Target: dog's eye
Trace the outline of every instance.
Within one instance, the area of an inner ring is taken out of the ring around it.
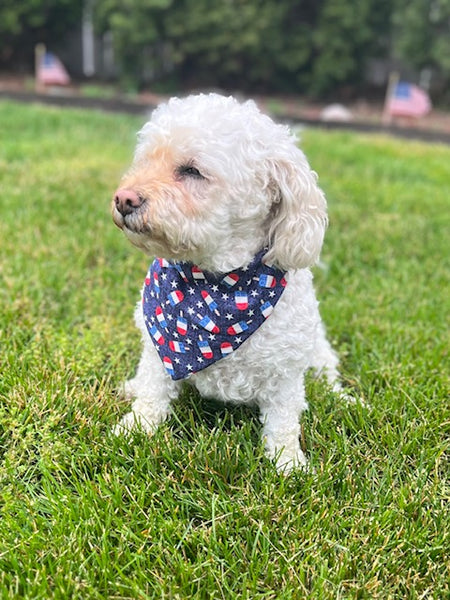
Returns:
[[[200,172],[198,169],[191,165],[183,165],[179,167],[178,166],[177,172],[180,177],[190,177],[200,179],[205,179],[205,178]]]

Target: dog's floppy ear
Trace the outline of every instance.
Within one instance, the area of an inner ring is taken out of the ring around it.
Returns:
[[[323,193],[317,185],[317,175],[311,170],[303,153],[293,143],[288,153],[270,160],[267,164],[271,179],[271,186],[274,196],[271,220],[269,224],[269,250],[265,257],[265,262],[276,265],[283,269],[291,269],[304,268],[312,265],[318,260],[327,224],[326,200]]]

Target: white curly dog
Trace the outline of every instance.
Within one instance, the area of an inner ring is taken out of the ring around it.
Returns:
[[[337,357],[325,337],[309,268],[318,260],[327,224],[326,201],[317,184],[317,178],[288,128],[275,123],[250,101],[244,103],[216,94],[174,98],[157,108],[139,133],[133,164],[124,176],[112,202],[113,221],[133,244],[155,259],[147,275],[135,317],[143,337],[143,350],[136,376],[125,384],[125,396],[133,400],[132,409],[115,428],[116,433],[125,433],[137,426],[150,432],[166,418],[184,380],[194,385],[202,395],[236,403],[255,403],[259,407],[266,452],[282,472],[307,463],[299,442],[301,412],[307,408],[303,376],[309,367],[326,376],[335,391],[339,392]]]

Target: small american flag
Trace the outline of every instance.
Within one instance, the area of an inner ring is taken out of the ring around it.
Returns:
[[[429,113],[431,109],[431,102],[427,93],[415,85],[404,82],[398,82],[395,86],[392,94],[388,100],[387,106],[387,110],[390,116],[409,117],[420,117]]]
[[[45,52],[40,59],[37,71],[37,78],[39,82],[44,85],[68,85],[70,82],[70,78],[62,62],[53,54],[49,52]]]

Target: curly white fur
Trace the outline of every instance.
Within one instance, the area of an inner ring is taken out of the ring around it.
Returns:
[[[269,246],[265,261],[287,271],[287,287],[270,317],[242,346],[228,357],[193,375],[189,380],[204,395],[217,397],[226,402],[255,403],[259,406],[267,455],[276,459],[279,470],[287,471],[296,465],[306,465],[306,460],[299,443],[299,416],[307,406],[304,390],[304,373],[310,367],[324,373],[338,391],[338,360],[325,337],[309,269],[318,259],[327,223],[325,198],[317,183],[317,178],[289,130],[262,114],[251,100],[240,105],[234,98],[211,94],[171,100],[157,109],[140,133],[133,163],[114,196],[112,207],[114,220],[131,242],[151,256],[157,255],[170,260],[190,261],[205,270],[222,273],[247,265],[261,248]],[[143,338],[143,351],[136,376],[125,384],[126,395],[134,400],[131,412],[124,416],[115,431],[127,431],[137,424],[150,431],[169,414],[171,401],[177,397],[180,384],[167,375],[150,339],[138,305],[135,318]]]

